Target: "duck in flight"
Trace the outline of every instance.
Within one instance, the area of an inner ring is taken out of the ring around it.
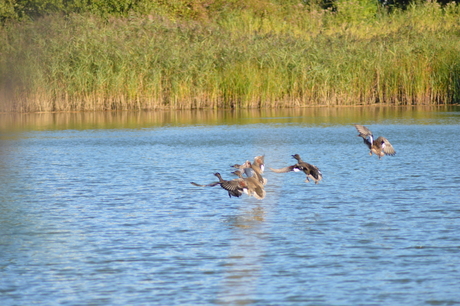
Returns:
[[[374,140],[373,133],[366,127],[362,125],[354,125],[359,133],[358,137],[362,137],[364,142],[368,146],[369,150],[369,155],[376,154],[380,160],[385,155],[393,156],[397,153],[387,138],[381,136]]]
[[[306,175],[306,181],[304,182],[309,182],[309,179],[312,179],[317,185],[322,179],[322,174],[320,170],[315,166],[305,162],[302,160],[299,154],[295,154],[291,156],[297,160],[297,162],[295,165],[289,166],[283,168],[277,169],[270,168],[273,172],[280,173],[284,173],[294,171],[294,172],[298,172],[303,171]]]
[[[263,185],[267,185],[267,179],[262,176],[262,174],[264,171],[265,166],[264,161],[264,155],[260,156],[255,157],[253,162],[247,161],[241,165],[237,164],[231,166],[238,169],[237,171],[241,172],[241,174],[245,174],[248,177],[256,177],[259,182]]]
[[[217,185],[219,185],[228,192],[229,197],[231,198],[232,196],[236,197],[240,197],[243,193],[248,193],[248,187],[247,182],[243,179],[240,178],[231,180],[225,180],[222,178],[220,173],[215,173],[214,175],[220,180],[217,182],[212,183],[204,185],[195,183],[196,182],[191,182],[192,185],[200,187],[213,187]]]
[[[264,189],[264,185],[259,180],[256,176],[244,177],[242,172],[239,169],[231,173],[236,175],[241,179],[242,179],[246,182],[247,186],[247,192],[249,196],[253,196],[257,199],[261,199],[260,200],[265,198],[266,192]]]

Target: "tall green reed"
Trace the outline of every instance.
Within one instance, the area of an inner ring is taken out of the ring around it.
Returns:
[[[427,3],[389,14],[371,2],[352,0],[340,0],[337,12],[300,4],[280,5],[273,4],[265,9],[232,9],[222,10],[209,18],[195,19],[174,19],[162,14],[132,15],[127,18],[114,18],[105,19],[92,15],[49,16],[34,22],[10,24],[0,30],[0,110],[5,111],[57,111],[178,108],[241,108],[292,107],[314,105],[361,105],[380,103],[390,103],[400,105],[453,103],[459,100],[460,32],[458,5],[451,4],[444,9],[433,3]]]

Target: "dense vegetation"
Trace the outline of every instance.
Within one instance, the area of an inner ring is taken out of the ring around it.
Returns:
[[[460,99],[460,7],[454,3],[440,4],[433,2],[412,3],[403,8],[383,6],[373,0],[337,0],[333,2],[315,2],[260,0],[191,0],[153,1],[131,0],[92,1],[74,0],[6,0],[0,7],[0,111],[61,111],[82,110],[229,107],[237,108],[268,107],[287,107],[313,105],[356,105],[382,103],[400,105],[457,103]]]

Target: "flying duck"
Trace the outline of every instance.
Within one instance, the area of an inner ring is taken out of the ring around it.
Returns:
[[[260,169],[260,173],[263,173],[264,171],[265,166],[264,159],[264,155],[260,155],[262,156],[258,156],[254,157],[254,160],[252,164],[254,167],[258,167]]]
[[[191,182],[192,185],[200,187],[213,187],[217,185],[220,185],[223,189],[227,190],[228,194],[231,199],[232,196],[236,197],[240,197],[243,193],[248,193],[248,186],[247,182],[243,179],[240,178],[231,180],[225,180],[222,178],[220,173],[215,173],[214,175],[220,180],[217,182],[212,183],[204,185],[198,184],[194,182]]]
[[[248,177],[255,177],[262,185],[266,185],[267,181],[267,179],[262,176],[264,166],[263,161],[263,157],[262,155],[262,160],[256,161],[257,157],[255,159],[255,163],[251,163],[250,161],[247,161],[241,165],[237,164],[236,164],[231,167],[237,168],[240,173],[244,174]]]
[[[270,168],[273,172],[280,173],[284,173],[294,171],[294,172],[298,172],[303,171],[306,175],[306,181],[304,182],[309,182],[309,179],[312,179],[317,185],[322,179],[322,174],[320,170],[315,166],[305,162],[302,160],[299,154],[295,154],[291,156],[297,160],[297,164],[290,166],[285,167],[280,169],[276,169]]]
[[[381,136],[374,140],[373,134],[367,127],[360,125],[354,125],[359,133],[358,137],[362,137],[364,142],[368,147],[370,151],[368,155],[376,154],[380,160],[384,155],[388,155],[392,156],[396,154],[396,152],[390,142],[386,138]]]
[[[243,177],[243,173],[241,171],[237,170],[233,172],[232,173],[236,175],[241,179],[242,179],[246,182],[248,187],[247,188],[248,194],[249,196],[253,196],[258,199],[264,199],[266,194],[263,184],[254,176],[248,177]]]

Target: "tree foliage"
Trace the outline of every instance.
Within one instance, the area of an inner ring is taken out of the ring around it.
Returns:
[[[217,11],[228,9],[250,9],[262,12],[269,12],[271,4],[291,6],[304,4],[311,5],[311,4],[318,5],[324,8],[331,8],[336,9],[340,4],[341,0],[225,0],[0,0],[0,22],[4,22],[7,20],[14,20],[33,19],[55,13],[69,14],[72,13],[91,13],[106,16],[110,15],[119,16],[127,16],[130,12],[141,13],[149,13],[155,10],[159,10],[183,18],[203,18],[207,15]],[[382,5],[390,7],[405,8],[411,3],[424,0],[378,0]],[[441,4],[446,4],[453,1],[449,0],[436,0]],[[360,0],[360,4],[366,2]],[[460,0],[456,0],[454,2],[460,2]]]
[[[0,20],[4,21],[10,19],[20,20],[29,18],[33,19],[54,13],[61,13],[65,14],[90,12],[102,15],[125,15],[130,11],[137,8],[142,2],[148,3],[148,1],[142,0],[4,0],[0,2]]]

